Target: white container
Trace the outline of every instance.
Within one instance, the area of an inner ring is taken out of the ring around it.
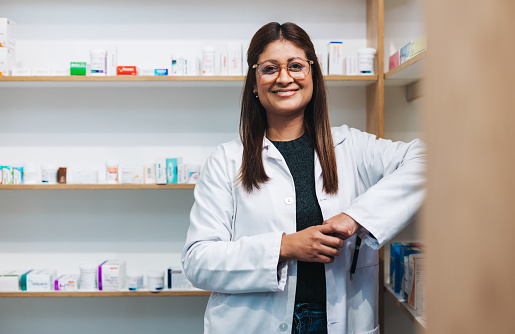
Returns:
[[[106,164],[106,183],[109,184],[117,184],[118,182],[118,162],[116,161],[107,161]]]
[[[328,71],[329,75],[344,75],[344,69],[343,42],[330,42],[328,45]]]
[[[375,74],[375,56],[377,52],[376,49],[372,48],[361,48],[363,49],[358,49],[358,71],[360,75],[371,75]]]
[[[148,276],[148,290],[153,291],[159,291],[164,289],[164,272],[162,271],[153,271],[148,273],[147,278]]]
[[[175,76],[181,76],[185,75],[185,59],[184,55],[180,54],[172,54],[171,57],[171,68],[170,75]]]
[[[143,288],[144,274],[141,272],[134,272],[128,271],[126,276],[127,280],[127,284],[128,290],[135,291],[144,289]]]
[[[93,50],[90,50],[90,75],[93,76],[106,76],[107,74],[107,51],[103,49],[97,49]]]
[[[23,184],[34,184],[38,183],[37,180],[37,176],[36,167],[34,163],[25,163],[23,167],[23,175],[22,180]]]
[[[87,291],[93,291],[97,290],[97,265],[94,263],[87,262],[89,263],[82,263],[80,266],[80,285],[79,283],[80,290]]]
[[[215,75],[215,51],[214,47],[211,47],[207,46],[203,48],[202,67],[202,75]]]
[[[42,176],[42,183],[55,184],[57,184],[58,180],[58,168],[56,165],[48,164],[43,164],[41,168]]]

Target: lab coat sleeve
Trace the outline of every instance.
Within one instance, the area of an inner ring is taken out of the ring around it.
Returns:
[[[234,178],[228,171],[228,164],[224,147],[220,145],[206,163],[194,191],[195,201],[190,214],[190,225],[182,255],[182,262],[187,278],[198,288],[217,292],[231,293],[270,292],[283,290],[286,283],[286,267],[279,264],[279,256],[282,237],[283,232],[274,232],[244,237],[237,240],[232,240],[234,210],[233,189]]]
[[[408,143],[379,139],[373,135],[354,129],[350,129],[350,139],[356,162],[360,179],[364,186],[366,191],[352,201],[350,207],[343,212],[350,216],[364,227],[363,233],[358,233],[371,248],[378,249],[390,240],[413,220],[423,201],[425,194],[425,170],[426,160],[424,143],[417,139]],[[374,237],[368,236],[369,231]]]

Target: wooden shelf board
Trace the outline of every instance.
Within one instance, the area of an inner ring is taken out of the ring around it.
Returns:
[[[157,190],[174,189],[194,189],[195,184],[168,184],[164,185],[150,184],[37,184],[33,185],[27,184],[22,184],[20,185],[0,185],[0,190],[143,190],[147,189],[152,190],[159,189]]]
[[[390,85],[400,84],[401,85],[405,85],[422,79],[423,73],[422,69],[424,62],[423,60],[427,57],[427,51],[424,51],[419,54],[401,64],[385,74],[385,84]]]
[[[407,315],[409,319],[413,321],[418,328],[425,332],[426,330],[426,324],[422,317],[417,314],[405,301],[400,295],[395,293],[390,286],[385,286],[384,289],[387,295],[391,297],[398,307]]]
[[[158,292],[144,291],[65,291],[32,292],[21,291],[5,292],[0,292],[0,298],[35,298],[48,297],[55,298],[78,297],[157,297],[171,297],[194,296],[209,296],[212,292],[201,290],[186,290],[182,291],[176,290],[163,290]]]

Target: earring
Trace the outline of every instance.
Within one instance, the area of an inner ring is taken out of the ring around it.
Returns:
[[[258,98],[258,94],[256,90],[253,90],[254,95],[255,93],[255,98]]]

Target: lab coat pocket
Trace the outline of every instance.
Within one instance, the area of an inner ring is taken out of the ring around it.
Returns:
[[[378,286],[378,265],[357,268],[351,281],[347,274],[347,289],[346,293],[347,299],[347,305],[348,333],[375,333],[378,322],[378,316],[377,312],[379,287]]]
[[[370,331],[365,332],[361,332],[357,333],[357,332],[354,334],[379,334],[380,332],[380,326],[378,325],[377,327]]]

